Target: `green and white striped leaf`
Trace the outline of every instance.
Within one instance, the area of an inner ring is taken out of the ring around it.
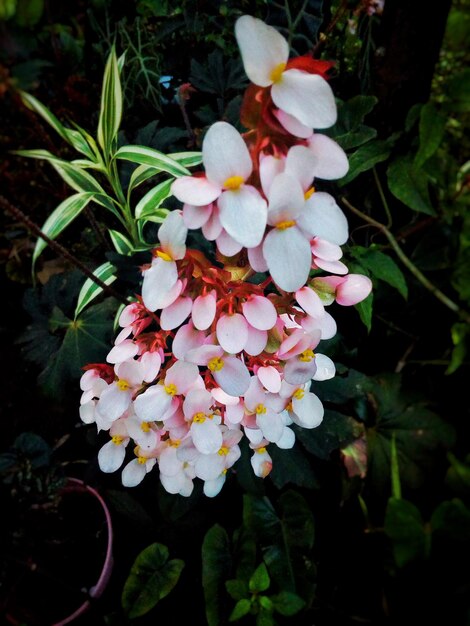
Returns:
[[[135,252],[135,248],[130,240],[117,230],[109,229],[108,231],[112,241],[114,247],[118,253],[127,256]]]
[[[162,207],[161,208],[148,210],[148,213],[142,215],[139,219],[142,223],[151,222],[161,224],[165,219],[170,212],[171,211]]]
[[[55,239],[81,212],[93,198],[94,193],[78,193],[64,200],[51,214],[43,225],[41,230],[51,239]],[[47,247],[47,243],[40,237],[36,243],[32,259],[33,268],[42,251]]]
[[[64,128],[67,138],[70,144],[79,152],[84,155],[92,161],[96,161],[96,156],[85,138],[78,130],[68,129]]]
[[[139,165],[132,173],[128,187],[128,198],[132,191],[144,182],[150,178],[160,173],[161,171],[151,166],[145,165]]]
[[[202,162],[202,152],[182,152],[178,153],[172,153],[167,155],[182,165],[186,167],[190,167],[200,165]]]
[[[103,292],[103,288],[91,279],[89,277],[84,283],[79,293],[76,307],[74,317],[75,320],[87,305]],[[118,278],[115,274],[116,269],[115,266],[108,262],[106,262],[98,267],[93,273],[95,276],[107,285],[111,284]]]
[[[104,74],[101,100],[101,104],[98,128],[98,141],[105,154],[109,155],[112,150],[114,140],[117,135],[121,123],[123,102],[122,95],[122,91],[119,72],[118,63],[114,47],[113,47],[107,61]]]
[[[138,219],[152,215],[152,212],[159,208],[161,204],[171,193],[171,186],[173,182],[173,178],[160,183],[153,188],[146,194],[143,197],[138,203],[135,209],[135,217]]]
[[[117,59],[117,63],[119,74],[121,74],[125,63],[126,55],[126,51]]]
[[[70,140],[67,135],[66,129],[52,112],[44,105],[32,95],[23,91],[19,91],[20,96],[24,104],[31,110],[32,110],[41,116],[64,140],[70,143]]]
[[[176,177],[192,174],[188,169],[163,153],[148,147],[128,145],[122,147],[115,153],[115,157],[123,160],[127,160],[135,163],[148,165],[160,171],[164,171]]]

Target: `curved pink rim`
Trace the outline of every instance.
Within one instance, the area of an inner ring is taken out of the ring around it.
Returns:
[[[105,559],[100,576],[96,584],[88,590],[90,598],[96,598],[100,597],[109,581],[113,564],[112,550],[113,540],[113,533],[111,516],[108,508],[102,496],[92,487],[88,485],[83,481],[79,479],[69,477],[66,489],[72,484],[71,490],[85,490],[92,494],[100,503],[105,515],[108,534],[107,546]],[[87,600],[71,614],[62,620],[53,624],[52,626],[64,626],[70,623],[89,609],[91,605],[90,600]]]

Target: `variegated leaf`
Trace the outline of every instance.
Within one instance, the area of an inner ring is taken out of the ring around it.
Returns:
[[[74,318],[76,319],[86,306],[102,293],[103,289],[95,282],[89,278],[84,283],[79,294],[75,311]],[[116,269],[115,266],[108,262],[106,262],[98,267],[93,273],[95,276],[107,285],[111,284],[118,278],[115,274]]]

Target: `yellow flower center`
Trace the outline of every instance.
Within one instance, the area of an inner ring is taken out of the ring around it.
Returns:
[[[233,176],[226,179],[223,185],[224,188],[228,190],[238,190],[240,187],[244,182],[244,181],[243,177],[239,176]]]
[[[297,398],[296,399],[300,400],[304,397],[305,393],[303,389],[299,388],[294,392],[293,397]]]
[[[145,433],[146,433],[150,432],[151,428],[149,423],[144,421],[144,422],[141,423],[141,430]]]
[[[147,461],[148,460],[147,458],[142,456],[138,456],[138,460],[137,458],[139,464],[144,465]]]
[[[178,439],[173,440],[169,439],[168,441],[168,445],[171,447],[178,448],[180,445],[181,441]]]
[[[117,435],[116,435],[112,437],[111,441],[116,445],[120,445],[123,443],[124,439],[124,437]]]
[[[304,351],[299,355],[299,360],[303,362],[310,362],[315,356],[314,352],[310,349],[308,349]]]
[[[223,446],[219,449],[218,454],[221,456],[226,456],[228,453],[230,448]]]
[[[292,401],[287,404],[286,409],[289,412],[293,412],[293,408]]]
[[[165,390],[167,394],[171,396],[175,396],[178,393],[176,385],[172,383],[171,383],[163,388],[165,389]]]
[[[294,220],[286,220],[281,222],[276,225],[276,228],[280,230],[285,230],[292,227],[296,225],[296,221]]]
[[[173,261],[172,257],[167,253],[163,251],[159,250],[157,250],[157,256],[163,260],[166,261]]]
[[[271,71],[270,76],[270,78],[274,84],[280,81],[283,73],[286,67],[286,63],[280,63]]]
[[[257,449],[254,451],[260,454],[264,454],[266,451],[266,447],[261,447]]]
[[[213,372],[216,371],[220,371],[224,366],[224,362],[221,357],[214,357],[208,362],[208,366],[209,370]]]
[[[255,409],[256,414],[265,414],[267,411],[266,406],[261,403],[257,405]]]
[[[312,186],[306,191],[304,195],[304,199],[307,200],[315,193],[315,188]]]
[[[206,415],[202,412],[197,412],[193,417],[193,422],[199,423],[203,423],[206,419]]]
[[[119,390],[123,391],[127,391],[130,387],[130,386],[129,382],[123,379],[119,379],[117,382],[117,386]]]

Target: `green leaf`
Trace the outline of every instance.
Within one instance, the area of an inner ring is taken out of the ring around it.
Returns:
[[[378,163],[388,159],[391,151],[391,147],[389,142],[385,140],[374,140],[362,146],[349,156],[349,172],[337,183],[342,186],[352,181],[360,174],[373,168]]]
[[[261,563],[257,568],[249,580],[249,591],[252,593],[256,593],[265,591],[269,588],[270,584],[270,578],[265,564]]]
[[[270,612],[262,606],[260,601],[261,606],[256,618],[256,626],[275,626],[274,619],[272,615],[272,608]]]
[[[356,246],[351,249],[351,253],[358,259],[361,265],[371,272],[372,275],[396,288],[406,300],[408,295],[408,290],[405,278],[402,272],[396,263],[392,258],[380,251],[370,248],[364,248],[360,246]]]
[[[122,115],[122,92],[118,64],[114,45],[106,63],[103,80],[99,120],[98,125],[98,141],[105,154],[110,155],[112,151],[114,142],[120,126]]]
[[[454,75],[448,82],[446,87],[446,91],[450,101],[446,108],[453,112],[466,112],[470,111],[470,68],[466,68]]]
[[[307,458],[300,448],[295,446],[290,449],[281,449],[276,446],[271,446],[269,450],[273,461],[273,468],[269,476],[275,486],[279,489],[290,483],[302,487],[311,488],[318,488],[318,482]]]
[[[338,412],[330,410],[326,410],[322,423],[316,428],[311,429],[299,428],[295,428],[296,436],[307,450],[314,455],[321,459],[328,460],[332,452],[338,449],[348,442],[352,441],[359,434],[357,431],[357,423],[353,418]]]
[[[205,612],[208,626],[217,626],[222,622],[221,618],[224,596],[223,592],[224,588],[224,582],[230,575],[232,561],[230,547],[230,541],[226,530],[221,526],[216,523],[206,534],[202,546],[202,584],[204,592],[205,604]]]
[[[155,210],[160,207],[161,203],[170,196],[173,179],[169,179],[162,182],[148,191],[138,203],[135,208],[135,217],[138,219],[144,217],[148,219]]]
[[[397,499],[393,497],[389,499],[386,511],[384,529],[386,534],[392,542],[394,557],[397,567],[401,568],[410,562],[424,557],[426,548],[426,538],[421,514],[415,505],[403,499]]]
[[[245,581],[237,579],[233,579],[225,581],[225,587],[229,595],[235,600],[239,600],[245,598],[249,595],[248,587]]]
[[[95,162],[95,167],[99,167],[96,164],[96,155],[85,138],[82,133],[77,130],[70,129],[64,128],[67,138],[69,142],[74,148],[74,149],[88,157],[94,164]]]
[[[15,18],[18,25],[23,28],[32,28],[37,24],[43,15],[44,7],[44,0],[18,0],[17,8]]]
[[[468,547],[470,543],[470,511],[460,499],[456,498],[454,500],[441,502],[434,512],[430,520],[432,531],[432,536],[433,544],[438,542],[445,543],[448,551],[449,544],[466,544],[467,549],[463,555],[468,555]]]
[[[456,458],[452,453],[448,453],[447,458],[450,463],[450,467],[447,473],[446,480],[454,491],[470,492],[470,467],[468,463],[463,463]]]
[[[64,200],[51,214],[43,225],[41,229],[43,233],[53,240],[77,217],[93,198],[93,193],[78,193]],[[42,252],[48,245],[42,238],[38,238],[35,247],[32,258],[32,264],[33,268],[38,258]]]
[[[126,145],[121,147],[115,154],[114,157],[120,159],[130,161],[134,163],[151,166],[159,171],[164,171],[176,177],[191,174],[188,169],[173,159],[163,153],[153,149],[143,146]]]
[[[237,602],[234,608],[229,617],[229,621],[236,621],[240,619],[249,613],[251,608],[251,603],[249,599],[242,599]]]
[[[372,323],[373,303],[373,291],[364,300],[355,305],[355,308],[358,312],[361,320],[366,327],[369,333],[371,330]]]
[[[397,159],[390,164],[387,170],[388,185],[391,193],[404,204],[413,210],[430,215],[436,214],[429,197],[428,184],[429,180],[426,173],[422,170],[415,169],[411,156],[405,156]]]
[[[197,152],[195,151],[191,152],[190,151],[186,152],[172,153],[166,155],[176,161],[181,165],[185,167],[191,167],[199,165],[202,163],[202,152]]]
[[[13,448],[17,454],[25,457],[30,461],[32,468],[36,469],[42,467],[49,465],[52,452],[51,448],[47,442],[43,438],[36,434],[31,432],[26,432],[20,434],[15,440],[13,444]]]
[[[360,146],[375,138],[377,135],[377,130],[371,127],[360,125],[356,130],[340,135],[334,137],[334,140],[345,150],[349,150]]]
[[[305,601],[296,594],[286,591],[282,591],[275,596],[271,596],[274,610],[280,614],[287,617],[294,615],[300,611],[305,607]]]
[[[132,254],[136,251],[131,241],[124,235],[118,231],[112,229],[108,229],[108,232],[114,247],[118,253],[127,256]]]
[[[446,123],[446,118],[439,114],[433,103],[429,102],[422,107],[420,115],[419,132],[419,148],[414,160],[414,167],[418,169],[435,153],[442,141],[444,135]]]
[[[169,594],[177,583],[184,565],[183,561],[178,559],[168,560],[169,555],[167,547],[155,542],[143,550],[137,557],[131,568],[129,575],[125,583],[122,595],[122,606],[127,615],[132,619],[148,613],[158,602]]]
[[[74,316],[76,319],[86,306],[98,296],[104,290],[98,284],[88,277],[84,283],[80,291],[78,298]],[[93,274],[107,285],[113,284],[117,277],[114,273],[116,270],[115,266],[108,262],[106,262],[94,270]]]
[[[65,128],[53,113],[44,105],[32,95],[21,90],[19,93],[22,100],[25,105],[26,106],[41,116],[64,140],[70,143],[70,141]]]
[[[143,164],[138,166],[132,173],[129,184],[128,189],[128,196],[130,195],[131,191],[150,178],[159,174],[160,170],[152,166],[147,165]]]
[[[393,498],[397,499],[401,499],[401,484],[399,470],[398,454],[397,449],[395,432],[394,434],[393,432],[391,442],[391,472],[392,494]]]

